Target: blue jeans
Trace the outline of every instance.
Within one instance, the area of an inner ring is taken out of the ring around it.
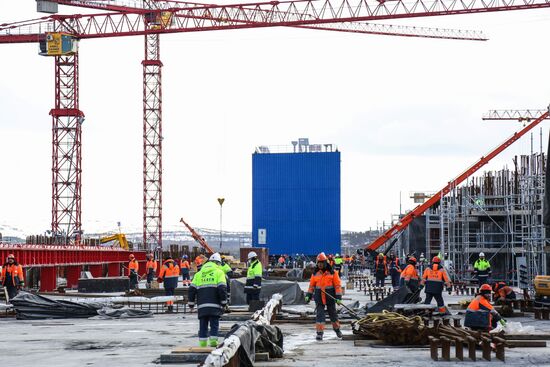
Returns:
[[[206,340],[209,336],[212,338],[218,338],[219,323],[220,317],[218,316],[205,316],[199,318],[199,340]],[[208,333],[208,326],[210,323],[210,333]]]

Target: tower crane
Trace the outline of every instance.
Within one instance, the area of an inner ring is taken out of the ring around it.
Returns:
[[[278,1],[225,5],[189,3],[172,1],[143,0],[143,8],[123,8],[116,12],[81,15],[53,15],[33,20],[0,25],[0,43],[41,43],[41,54],[55,58],[55,105],[51,112],[53,123],[52,206],[52,232],[78,240],[81,233],[81,125],[85,114],[79,109],[78,72],[78,41],[83,39],[145,35],[145,56],[143,62],[143,115],[144,137],[143,151],[144,171],[143,187],[144,231],[144,243],[152,247],[162,244],[162,122],[161,63],[159,49],[159,35],[167,33],[175,33],[284,26],[289,27],[303,27],[333,30],[335,24],[393,19],[533,9],[550,7],[550,0],[510,0],[505,3],[474,0],[467,2],[457,2],[453,0],[416,0],[406,4],[401,1],[384,1],[360,0],[353,4],[346,0],[314,0]],[[352,25],[347,31],[363,33],[374,33],[367,29],[353,29]],[[399,33],[387,28],[378,34]],[[91,4],[84,0],[77,1],[61,0],[72,3]],[[416,36],[423,32],[410,32]]]
[[[432,196],[424,203],[419,205],[404,216],[396,223],[365,248],[369,251],[374,252],[406,228],[416,217],[420,216],[430,208],[437,203],[455,187],[463,182],[469,177],[519,139],[529,131],[546,119],[550,119],[550,105],[548,110],[536,110],[542,113],[531,122],[502,143],[486,155],[482,157],[453,180],[449,181],[442,189]],[[509,116],[516,116],[516,119],[521,119],[526,120],[530,118],[528,114],[524,114],[526,110],[509,110],[498,113],[509,120]],[[487,116],[492,116],[492,119],[496,119],[497,115],[494,110],[483,116],[483,120]],[[392,241],[391,245],[396,243]]]

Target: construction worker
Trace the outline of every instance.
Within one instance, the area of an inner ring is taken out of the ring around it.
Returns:
[[[495,284],[493,288],[494,294],[493,298],[495,303],[500,302],[502,302],[506,300],[516,300],[516,294],[514,290],[504,282],[499,282]]]
[[[479,293],[473,301],[469,305],[466,312],[465,321],[464,325],[474,330],[489,331],[496,327],[497,322],[499,322],[503,325],[505,325],[505,321],[494,308],[489,301],[492,291],[490,285],[484,283],[480,288]]]
[[[189,286],[190,284],[190,266],[187,255],[183,255],[180,264],[180,269],[182,278],[182,282],[183,286]]]
[[[331,267],[334,268],[335,263],[334,258],[335,257],[331,254],[329,254],[328,257],[328,262]]]
[[[340,277],[342,268],[343,262],[343,260],[341,256],[337,253],[335,256],[334,261],[334,270],[339,273],[338,274]]]
[[[285,257],[282,255],[281,255],[278,260],[279,269],[280,268],[284,268],[285,266]]]
[[[396,290],[399,288],[399,281],[400,277],[401,269],[399,265],[399,260],[396,256],[394,252],[395,251],[391,251],[387,260],[388,271],[390,275],[393,289]]]
[[[388,270],[386,260],[386,258],[383,253],[379,253],[375,260],[375,286],[378,287],[384,287],[385,285],[385,279],[388,274]]]
[[[22,266],[18,264],[15,258],[14,254],[8,254],[7,259],[2,268],[1,277],[1,283],[7,290],[9,299],[13,298],[17,295],[19,291],[24,285],[24,274]]]
[[[203,255],[199,255],[195,257],[194,261],[197,268],[197,271],[200,271],[200,269],[204,261],[204,260],[202,256]]]
[[[257,255],[253,250],[247,254],[248,264],[247,277],[245,286],[244,291],[247,296],[247,304],[250,305],[252,300],[259,300],[261,289],[263,270],[262,265],[258,259]]]
[[[449,312],[446,309],[442,295],[444,284],[448,291],[451,286],[449,278],[445,269],[441,267],[441,259],[436,255],[432,260],[432,267],[428,267],[424,270],[420,287],[420,289],[425,288],[426,298],[424,304],[430,304],[433,298],[435,298],[438,308],[438,312],[441,314],[445,314]]]
[[[178,266],[171,256],[168,256],[164,262],[159,274],[158,281],[160,283],[164,282],[165,296],[174,296],[175,290],[177,288],[179,275],[180,271]],[[167,312],[173,312],[173,301],[172,299],[166,302],[167,308]]]
[[[480,252],[478,260],[474,264],[474,275],[477,279],[480,286],[484,284],[488,284],[488,280],[491,275],[491,269],[489,261],[485,259],[485,254],[482,252]]]
[[[128,271],[128,275],[130,282],[130,290],[134,289],[138,289],[139,277],[138,279],[139,264],[134,255],[130,253],[129,258]]]
[[[226,286],[228,305],[229,303],[231,298],[230,283],[230,278],[233,272],[233,270],[230,265],[226,262],[226,258],[223,254],[221,257],[221,263],[220,267],[221,269],[224,273],[226,277]]]
[[[154,256],[152,253],[148,253],[150,254],[147,254],[146,273],[147,276],[146,281],[146,288],[150,289],[156,273],[157,269],[157,262],[158,261],[154,260]]]
[[[410,256],[407,261],[407,265],[402,271],[400,280],[401,286],[405,285],[413,292],[417,291],[419,284],[419,277],[416,268],[416,259],[414,256]]]
[[[340,279],[338,273],[333,270],[328,261],[328,259],[324,253],[320,253],[317,257],[317,261],[316,266],[310,280],[309,288],[305,297],[306,303],[310,302],[311,298],[315,299],[316,307],[316,340],[321,341],[323,338],[325,323],[325,306],[327,310],[334,330],[337,336],[341,339],[342,335],[340,330],[340,326],[336,310],[336,304],[341,304],[342,292]]]
[[[199,325],[199,347],[206,347],[208,340],[211,347],[217,347],[218,339],[219,320],[227,304],[226,281],[224,272],[220,269],[221,265],[221,257],[219,253],[215,253],[210,257],[209,261],[204,264],[199,272],[195,274],[189,289],[189,300],[188,304],[191,310],[194,308],[196,302],[198,311]],[[210,333],[207,331],[210,324]]]

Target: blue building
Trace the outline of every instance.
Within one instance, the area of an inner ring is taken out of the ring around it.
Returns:
[[[315,255],[323,250],[327,254],[340,252],[341,234],[341,213],[340,204],[341,200],[340,181],[340,152],[329,144],[318,144],[310,145],[307,139],[301,139],[286,149],[263,147],[258,147],[252,158],[253,193],[252,234],[253,246],[267,247],[272,255],[288,254],[293,256],[297,254]]]

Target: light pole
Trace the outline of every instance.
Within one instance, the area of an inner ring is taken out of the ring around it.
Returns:
[[[225,200],[225,198],[219,198],[217,199],[220,205],[220,251],[222,248],[222,214],[222,210],[223,204]]]

